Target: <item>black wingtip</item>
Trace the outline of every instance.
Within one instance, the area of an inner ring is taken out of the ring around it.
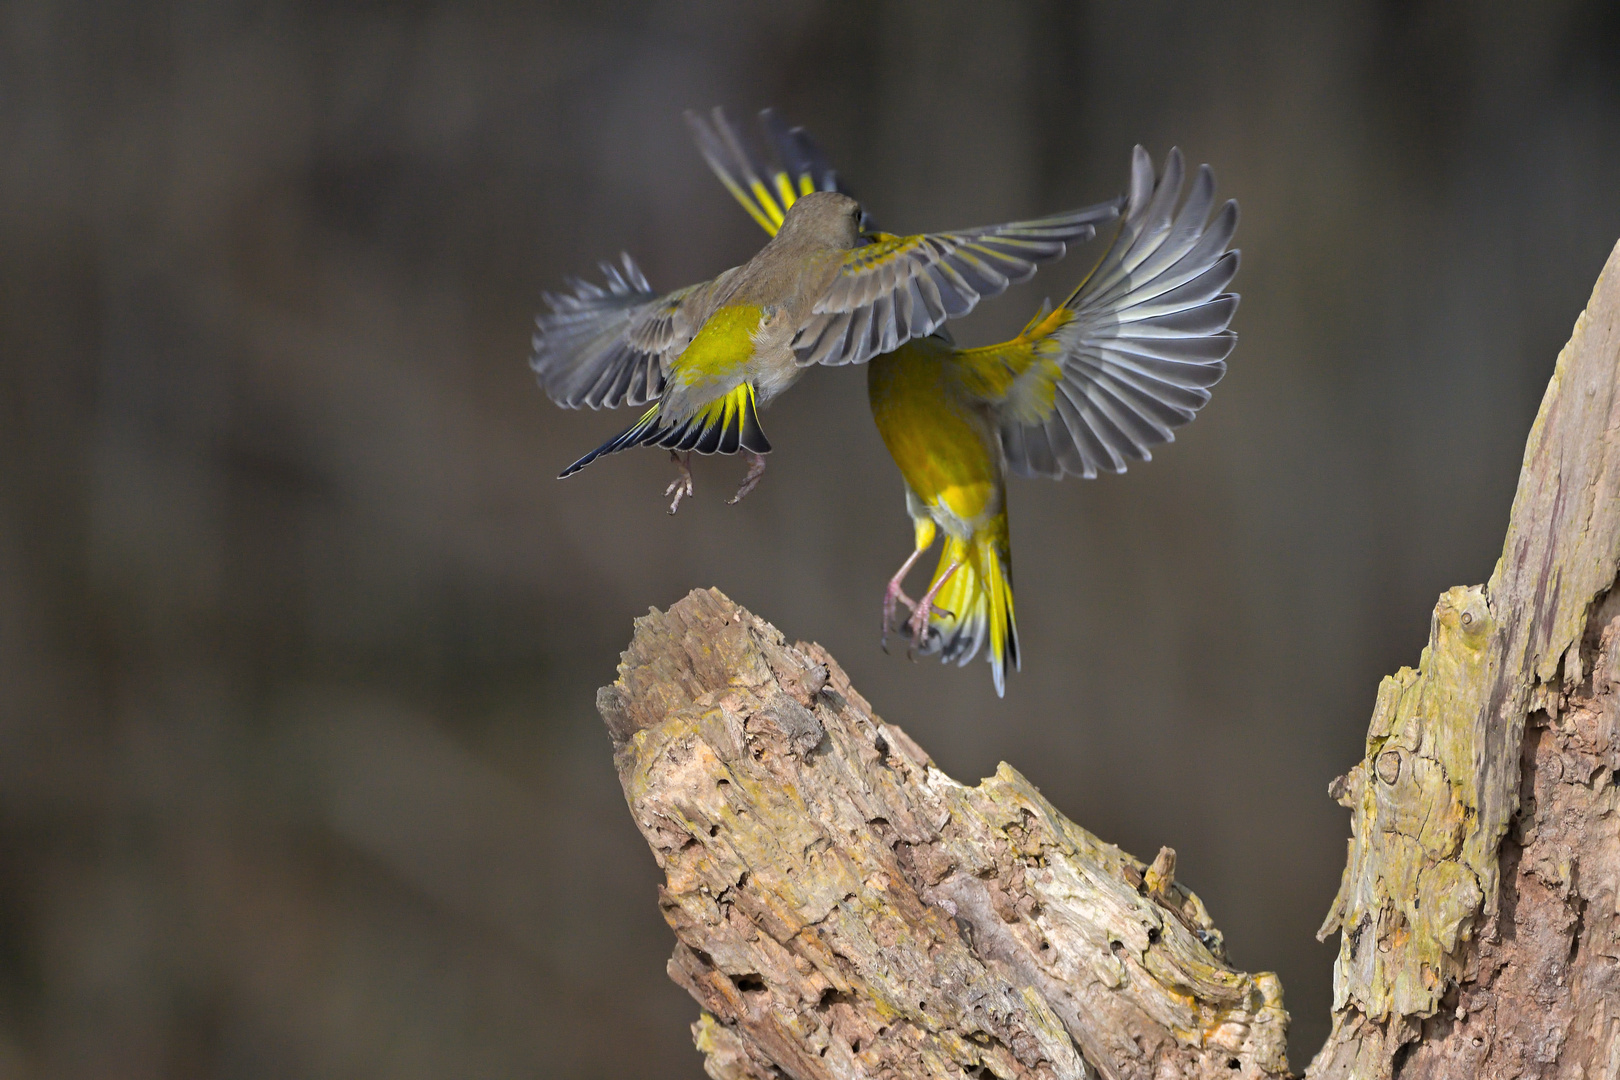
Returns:
[[[617,442],[617,438],[591,451],[568,466],[558,474],[558,479],[565,479],[581,470],[599,457],[615,448],[612,443]]]
[[[558,479],[564,479],[579,471],[601,456],[619,451],[635,445],[640,445],[659,434],[658,425],[654,419],[655,414],[650,412],[628,428],[585,455],[568,466],[558,475]]]

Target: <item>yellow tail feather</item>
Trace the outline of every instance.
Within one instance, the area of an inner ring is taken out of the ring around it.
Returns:
[[[992,669],[992,676],[998,696],[1004,695],[1005,672],[1009,664],[1016,670],[1020,663],[1011,581],[1005,515],[1000,516],[990,529],[976,533],[969,541],[948,535],[931,584],[938,582],[954,563],[959,564],[935,595],[927,652],[940,651],[942,661],[966,665],[983,647]]]

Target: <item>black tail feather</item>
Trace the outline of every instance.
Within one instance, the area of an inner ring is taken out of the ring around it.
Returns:
[[[656,405],[633,425],[570,465],[559,474],[559,478],[570,476],[601,456],[639,445],[661,446],[678,452],[695,451],[701,454],[732,454],[743,448],[757,454],[768,453],[772,448],[759,422],[755,390],[746,382],[688,419],[672,424],[667,422]]]

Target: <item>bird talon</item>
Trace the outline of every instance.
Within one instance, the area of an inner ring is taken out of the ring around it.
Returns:
[[[902,584],[905,577],[925,549],[918,548],[908,557],[898,571],[891,579],[885,590],[882,606],[882,617],[880,633],[880,645],[887,654],[886,638],[891,629],[899,630],[905,627],[905,620],[898,625],[894,622],[897,603],[902,603],[913,613],[917,607],[916,603],[904,593]]]
[[[907,596],[895,581],[891,583],[884,596],[880,633],[880,646],[887,652],[886,638],[891,629],[901,629],[905,624],[904,620],[896,626],[895,617],[897,602],[902,603],[911,611],[915,611],[916,603]]]
[[[752,491],[758,485],[766,466],[766,459],[763,455],[753,451],[748,451],[751,458],[749,468],[735,495],[728,501],[728,505],[735,505]]]
[[[954,617],[954,612],[942,607],[935,607],[934,597],[961,565],[960,561],[953,560],[913,607],[913,614],[906,624],[911,633],[913,648],[925,650],[930,622],[935,612],[943,613],[950,617]]]
[[[684,454],[671,450],[671,458],[681,473],[665,490],[665,497],[673,496],[668,512],[671,516],[676,514],[683,497],[694,495],[694,485],[689,465],[691,452]]]

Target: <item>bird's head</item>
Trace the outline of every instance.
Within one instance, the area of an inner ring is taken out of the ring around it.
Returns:
[[[853,247],[857,243],[862,212],[858,201],[840,192],[817,191],[799,197],[788,209],[778,235],[839,248]]]

